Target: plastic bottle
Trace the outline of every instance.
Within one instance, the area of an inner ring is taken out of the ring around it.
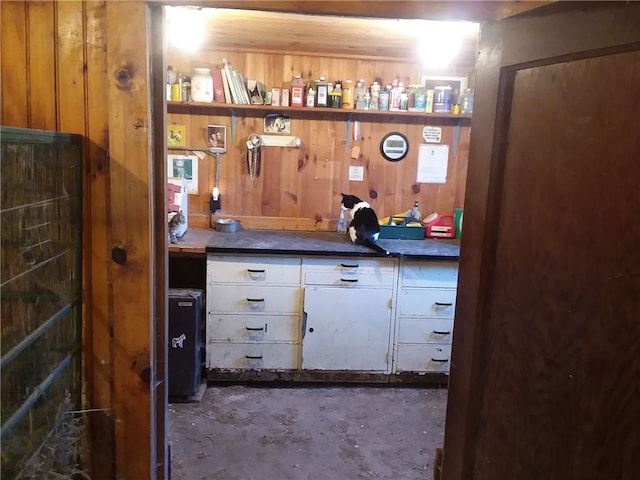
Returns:
[[[409,222],[420,222],[421,218],[421,213],[419,209],[419,201],[415,200],[413,208],[406,213],[408,223]]]
[[[354,93],[352,80],[346,80],[342,88],[342,104],[341,108],[346,109],[354,109],[353,98],[353,93]]]
[[[291,92],[290,102],[292,107],[300,107],[304,106],[304,97],[305,85],[300,75],[296,75],[292,82],[290,86]]]
[[[379,108],[379,102],[380,86],[378,82],[374,81],[372,85],[371,84],[370,93],[371,97],[370,108],[372,110],[378,110]]]
[[[347,222],[344,214],[344,210],[342,209],[341,209],[339,218],[337,222],[336,231],[339,233],[346,233],[347,231]]]
[[[461,113],[466,114],[473,114],[474,90],[471,88],[467,88],[461,96],[460,102],[461,106]]]
[[[316,97],[315,106],[320,107],[329,107],[329,99],[328,95],[329,91],[329,86],[325,78],[326,77],[321,76],[317,84],[316,89]]]
[[[171,65],[168,65],[167,70],[167,84],[166,89],[167,101],[171,101],[172,99],[172,87],[173,85],[176,81],[176,73]]]

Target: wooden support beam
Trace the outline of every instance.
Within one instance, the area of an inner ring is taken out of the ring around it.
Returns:
[[[113,409],[115,417],[115,466],[117,478],[140,479],[155,478],[154,380],[156,367],[153,360],[152,341],[155,334],[153,324],[154,237],[152,229],[153,201],[153,182],[150,161],[151,156],[148,29],[149,25],[148,8],[145,2],[106,2],[107,87],[109,103],[109,197],[110,245],[112,273],[111,282],[112,293]]]

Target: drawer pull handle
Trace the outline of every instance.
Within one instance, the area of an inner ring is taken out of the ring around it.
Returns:
[[[265,270],[263,269],[248,269],[246,270],[250,273],[265,273]]]
[[[266,300],[263,298],[247,298],[247,301],[250,302],[263,302]]]
[[[259,360],[257,359],[261,359],[264,357],[261,355],[257,356],[245,355],[245,358],[250,359]]]
[[[244,327],[249,331],[264,331],[265,329],[265,327]]]
[[[452,303],[435,302],[435,306],[438,307],[449,307],[453,305]]]
[[[358,279],[347,279],[341,278],[341,282],[351,283],[355,283],[358,282]]]
[[[448,361],[448,359],[437,359],[431,358],[431,361],[439,363],[447,363]]]
[[[357,264],[344,264],[344,263],[340,265],[344,268],[357,268],[360,266]]]
[[[433,331],[434,334],[441,335],[448,335],[452,332],[448,331]]]

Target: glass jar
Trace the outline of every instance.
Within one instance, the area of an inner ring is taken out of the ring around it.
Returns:
[[[192,101],[209,103],[213,101],[214,96],[213,81],[210,68],[195,68],[191,80],[191,97]]]

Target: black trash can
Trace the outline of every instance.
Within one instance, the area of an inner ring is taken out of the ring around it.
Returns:
[[[201,380],[201,369],[202,305],[202,291],[195,289],[169,289],[168,377],[168,395],[173,396],[191,396],[195,394],[199,387]]]

